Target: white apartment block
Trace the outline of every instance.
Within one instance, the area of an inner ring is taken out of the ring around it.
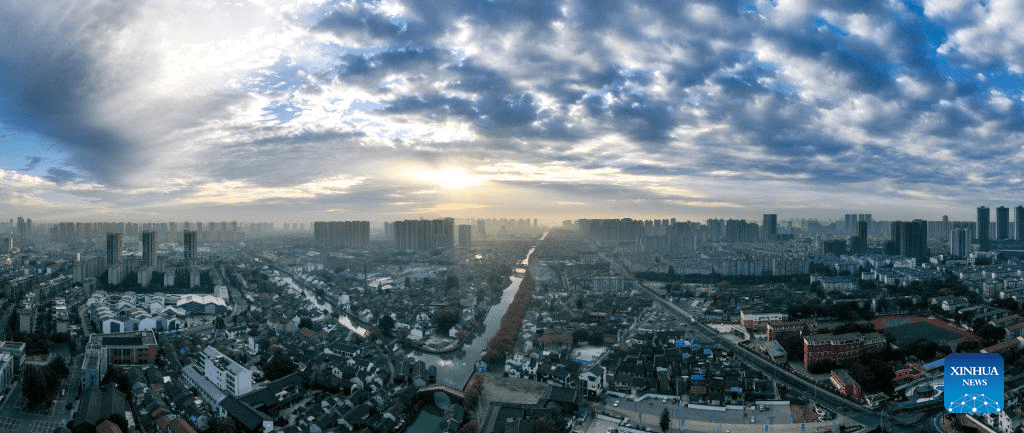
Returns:
[[[226,356],[213,347],[207,346],[202,352],[201,360],[204,376],[226,393],[236,397],[252,391],[252,370],[240,364]]]

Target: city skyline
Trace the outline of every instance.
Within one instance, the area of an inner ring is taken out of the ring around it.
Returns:
[[[38,221],[281,221],[392,221],[421,218],[537,218],[547,224],[582,218],[741,218],[760,223],[763,214],[777,214],[780,220],[807,218],[831,219],[850,212],[872,212],[878,220],[975,220],[977,207],[1020,206],[1021,178],[1024,70],[1024,39],[1016,29],[1024,10],[1009,2],[928,1],[917,3],[690,2],[683,6],[610,1],[599,6],[571,1],[434,3],[409,0],[382,2],[208,2],[184,8],[173,2],[11,4],[0,16],[0,65],[0,202],[11,217],[22,215]]]

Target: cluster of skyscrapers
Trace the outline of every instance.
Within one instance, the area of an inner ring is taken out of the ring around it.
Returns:
[[[587,236],[601,245],[634,244],[644,250],[680,253],[694,250],[704,243],[713,242],[735,243],[782,240],[793,236],[778,233],[778,214],[763,214],[761,225],[741,219],[708,219],[705,224],[694,222],[678,222],[674,219],[641,220],[625,219],[583,219],[576,221],[577,227]]]
[[[426,220],[407,220],[384,223],[385,238],[393,240],[395,248],[399,250],[424,252],[439,250],[451,251],[456,245],[455,241],[458,240],[458,246],[466,248],[471,247],[473,226],[469,225],[460,225],[456,227],[453,218]],[[339,249],[365,249],[369,247],[370,225],[369,221],[319,221],[313,223],[314,233],[314,241],[320,248]]]
[[[1024,206],[1018,206],[1014,208],[1014,229],[1012,233],[1010,229],[1009,208],[1002,206],[996,207],[996,220],[994,225],[995,233],[995,237],[991,237],[991,231],[990,208],[982,206],[977,209],[977,237],[980,251],[987,251],[991,249],[993,240],[1000,241],[1013,240],[1020,241],[1024,241]]]
[[[141,233],[142,249],[142,263],[125,261],[123,256],[124,244],[124,234],[119,232],[111,232],[106,235],[105,253],[107,276],[107,283],[113,285],[120,284],[130,272],[137,272],[139,284],[145,286],[150,284],[153,274],[162,271],[165,275],[164,285],[173,285],[176,269],[163,269],[158,258],[158,233],[149,229]],[[199,240],[198,232],[194,230],[183,230],[183,242],[184,270],[189,274],[189,287],[198,287],[200,282],[197,257]],[[76,257],[76,281],[80,273],[79,268],[83,268],[88,265],[83,262],[79,253]]]
[[[437,249],[452,251],[454,247],[455,233],[454,218],[444,218],[431,220],[413,220],[395,221],[392,226],[397,249],[411,251],[429,251]]]
[[[313,223],[314,235],[314,240],[317,245],[322,248],[339,249],[365,249],[369,247],[370,229],[370,225],[369,221],[321,221]]]

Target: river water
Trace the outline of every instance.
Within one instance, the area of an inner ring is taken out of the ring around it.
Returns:
[[[521,284],[528,260],[535,248],[531,248],[526,256],[519,264],[510,280],[509,285],[503,290],[500,302],[492,306],[485,317],[483,334],[477,336],[457,351],[443,354],[433,354],[418,352],[412,354],[416,359],[424,362],[428,367],[434,365],[437,370],[437,383],[450,386],[462,390],[474,369],[474,365],[480,358],[489,340],[494,336],[500,325],[501,321]]]

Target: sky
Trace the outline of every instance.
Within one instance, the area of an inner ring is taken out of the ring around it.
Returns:
[[[868,212],[879,218],[973,219],[976,206],[1024,205],[1024,100],[1024,2],[1013,0],[961,1],[766,0],[762,1],[468,0],[296,1],[248,0],[51,1],[13,0],[0,15],[0,185],[0,220],[22,215],[38,221],[114,221],[233,220],[241,221],[388,220],[442,217],[537,218],[548,223],[577,218],[748,218],[776,212],[780,218],[841,218],[843,213]]]

